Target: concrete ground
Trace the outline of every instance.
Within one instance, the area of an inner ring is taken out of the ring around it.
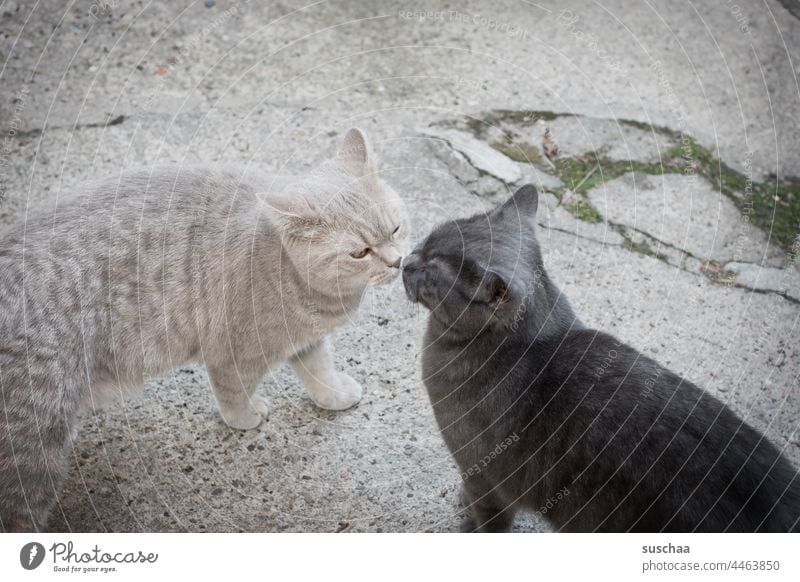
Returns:
[[[347,127],[358,125],[370,134],[385,177],[407,200],[417,239],[438,221],[490,207],[525,180],[540,184],[543,202],[538,218],[547,267],[587,323],[611,332],[717,395],[762,430],[799,466],[800,278],[795,240],[796,178],[800,173],[800,93],[796,73],[800,58],[800,13],[794,0],[755,3],[607,2],[319,2],[83,0],[4,1],[0,6],[0,178],[0,222],[10,223],[32,206],[79,182],[124,167],[163,161],[259,163],[272,170],[303,171],[329,155]],[[258,389],[269,396],[273,412],[257,431],[237,432],[222,425],[203,368],[189,366],[147,384],[144,396],[87,416],[75,446],[74,466],[51,527],[58,531],[449,531],[457,529],[458,474],[440,438],[420,379],[419,352],[425,314],[407,303],[398,283],[371,293],[357,320],[335,335],[339,364],[366,386],[365,398],[355,409],[335,414],[314,408],[287,368],[276,369]],[[517,524],[520,530],[545,531],[546,525],[528,516]],[[774,175],[788,184],[770,190]]]

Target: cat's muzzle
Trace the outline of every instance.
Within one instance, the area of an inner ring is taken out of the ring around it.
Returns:
[[[424,271],[420,268],[421,262],[418,254],[412,252],[403,259],[401,270],[403,282],[408,299],[413,302],[421,302],[420,293],[423,282],[423,275]]]

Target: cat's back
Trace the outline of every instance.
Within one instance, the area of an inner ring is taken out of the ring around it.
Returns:
[[[97,262],[112,259],[121,249],[127,256],[133,247],[137,256],[154,250],[169,254],[190,242],[186,234],[195,231],[206,238],[222,231],[236,232],[236,223],[253,217],[258,194],[280,183],[279,179],[257,169],[234,166],[212,166],[161,164],[129,169],[64,190],[46,205],[26,211],[15,223],[0,230],[0,261],[5,261],[3,272],[8,273],[16,264],[20,269],[24,261],[31,268],[56,263],[76,269],[82,262],[88,268],[98,268]]]
[[[258,193],[269,189],[275,179],[257,169],[246,169],[235,166],[159,165],[129,169],[64,190],[46,205],[28,210],[14,223],[0,230],[0,307],[5,314],[2,326],[7,329],[19,323],[19,312],[38,313],[48,301],[53,312],[71,314],[90,305],[100,309],[110,286],[124,287],[115,296],[135,295],[140,300],[142,291],[158,290],[165,285],[177,288],[186,277],[192,248],[207,255],[224,244],[242,246],[255,228],[267,228],[263,220],[259,227],[256,211]]]
[[[256,169],[247,169],[237,166],[211,166],[168,164],[160,164],[152,166],[135,167],[64,189],[47,204],[28,210],[13,224],[0,231],[0,244],[4,249],[24,237],[25,243],[34,243],[42,240],[63,242],[67,238],[102,232],[105,228],[146,230],[154,226],[153,219],[158,218],[181,221],[191,218],[199,212],[234,213],[253,201],[257,192],[268,188],[279,179]]]
[[[554,520],[568,516],[564,529],[589,530],[595,529],[657,531],[787,531],[797,528],[800,515],[800,477],[781,452],[719,399],[608,334],[588,329],[571,332],[544,352],[548,359],[540,385],[543,397],[548,399],[545,431],[570,447],[564,451],[566,474],[580,475],[573,483],[577,497],[591,500],[576,513],[569,513],[570,503],[553,513]]]

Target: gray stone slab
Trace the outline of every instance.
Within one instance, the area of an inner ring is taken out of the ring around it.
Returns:
[[[657,176],[647,176],[640,174],[627,174],[590,191],[588,196],[599,212],[611,222],[641,231],[666,244],[688,253],[701,260],[713,260],[718,262],[737,261],[780,263],[785,260],[782,252],[769,244],[764,233],[744,219],[732,201],[714,188],[703,178],[695,175],[669,174]]]

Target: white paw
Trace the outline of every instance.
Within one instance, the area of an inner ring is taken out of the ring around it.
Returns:
[[[268,416],[268,412],[269,410],[266,398],[258,394],[254,394],[251,398],[250,403],[253,408],[262,418]]]
[[[243,409],[234,411],[228,411],[220,410],[224,420],[230,427],[241,430],[249,430],[257,427],[268,413],[268,409],[266,399],[259,395],[254,394],[250,399],[249,403]]]
[[[337,378],[338,381],[337,386],[319,391],[312,395],[315,404],[321,408],[329,410],[345,410],[355,405],[361,400],[363,393],[363,389],[361,385],[347,374],[343,373],[338,373]]]

